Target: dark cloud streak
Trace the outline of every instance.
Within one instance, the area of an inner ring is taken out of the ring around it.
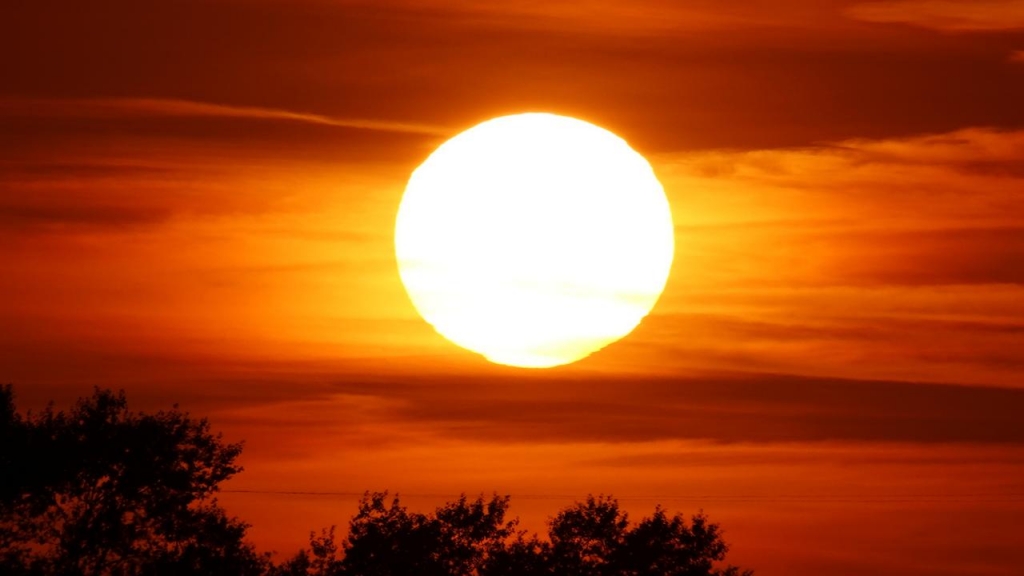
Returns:
[[[606,380],[486,381],[410,384],[397,381],[390,385],[337,384],[339,392],[368,394],[400,403],[395,416],[403,422],[417,422],[455,436],[506,442],[636,442],[673,439],[710,440],[720,442],[767,442],[839,441],[1024,444],[1024,429],[1017,416],[1024,408],[1024,390],[900,382],[853,381],[764,374],[751,375],[659,380]]]
[[[500,113],[537,109],[577,114],[611,126],[648,151],[722,147],[751,148],[802,145],[817,141],[944,131],[967,125],[1024,126],[1024,78],[1005,56],[1021,44],[1014,36],[939,36],[926,30],[873,28],[843,24],[842,3],[801,6],[816,17],[796,18],[786,26],[760,25],[767,11],[756,2],[735,9],[704,2],[672,7],[686,22],[690,8],[727,28],[664,31],[660,24],[646,34],[622,36],[591,25],[506,26],[523,10],[484,9],[484,15],[400,3],[292,2],[214,3],[180,2],[154,5],[110,0],[88,4],[48,1],[12,4],[0,23],[0,50],[26,55],[0,64],[8,96],[56,98],[140,98],[213,102],[231,111],[300,110],[312,118],[384,118],[399,124],[463,126]],[[554,8],[558,22],[573,22],[580,8],[567,4]],[[655,2],[636,11],[657,13],[669,7]],[[612,6],[606,23],[616,25],[617,8]]]

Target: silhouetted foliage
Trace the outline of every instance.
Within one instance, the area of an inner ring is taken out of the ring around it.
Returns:
[[[617,501],[602,497],[596,499],[591,496],[583,503],[579,503],[560,512],[551,523],[549,531],[551,546],[552,565],[555,573],[567,576],[600,576],[614,573],[613,567],[622,551],[629,520],[619,509]]]
[[[719,567],[727,551],[718,526],[699,513],[688,522],[680,515],[669,517],[660,507],[633,527],[615,499],[608,497],[592,497],[563,510],[550,522],[548,542],[516,530],[517,520],[505,521],[509,500],[508,496],[468,501],[464,496],[441,507],[429,515],[411,512],[396,497],[388,501],[388,493],[368,493],[360,502],[339,560],[333,529],[311,536],[312,559],[305,551],[277,568],[276,576],[395,576],[409,574],[431,576],[737,576],[753,574],[731,566]]]
[[[466,575],[478,573],[493,549],[497,548],[512,534],[515,523],[504,520],[510,498],[496,496],[488,501],[480,498],[472,502],[463,497],[438,509],[431,515],[411,513],[400,504],[397,497],[387,503],[387,493],[368,494],[361,500],[357,514],[350,523],[349,534],[344,544],[344,557],[340,565],[344,574],[352,576],[384,576],[396,574],[417,574],[425,576]]]
[[[244,541],[247,524],[226,515],[213,497],[220,483],[242,470],[234,463],[242,448],[211,433],[207,421],[193,419],[177,409],[151,414],[130,413],[124,394],[98,390],[67,413],[48,409],[36,415],[17,413],[10,386],[0,387],[0,574],[15,576],[199,576],[740,576],[752,573],[722,564],[728,549],[717,526],[700,513],[688,520],[660,509],[633,526],[613,497],[591,497],[562,510],[551,520],[546,541],[518,529],[518,519],[506,520],[510,497],[497,495],[470,500],[463,496],[427,514],[410,511],[387,492],[365,494],[343,540],[337,541],[334,527],[310,535],[310,548],[275,566]]]
[[[718,524],[710,523],[703,514],[693,516],[689,525],[681,515],[669,516],[659,506],[651,517],[642,519],[638,525],[624,535],[622,546],[615,560],[617,574],[627,574],[639,576],[683,576],[700,575],[733,576],[752,573],[735,567],[715,568],[715,564],[724,560],[728,547],[722,539]]]
[[[3,467],[0,476],[0,564],[3,573],[130,576],[139,575],[259,574],[267,562],[243,542],[247,525],[226,515],[212,496],[220,483],[241,470],[234,463],[242,447],[238,444],[226,444],[210,432],[207,420],[196,420],[176,409],[150,414],[129,412],[124,394],[97,390],[91,398],[80,400],[70,412],[56,412],[51,408],[35,415],[21,416],[13,410],[13,394],[9,386],[0,390],[0,427]]]
[[[513,538],[492,549],[479,574],[489,576],[538,576],[552,574],[552,566],[551,548],[549,543],[542,541],[535,535],[527,537],[526,532],[520,532]]]
[[[342,574],[342,568],[337,556],[338,547],[335,541],[335,527],[323,530],[319,536],[312,532],[309,534],[311,553],[302,550],[294,557],[273,568],[270,572],[271,576],[329,576]]]

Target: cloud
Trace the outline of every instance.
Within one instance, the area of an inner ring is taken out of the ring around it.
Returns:
[[[848,0],[779,2],[643,1],[637,4],[601,0],[589,3],[412,1],[248,2],[242,17],[231,2],[211,2],[200,19],[171,5],[104,0],[105,9],[63,5],[65,17],[54,21],[46,2],[20,3],[17,17],[0,20],[0,50],[27,55],[2,64],[7,94],[73,98],[136,95],[244,107],[253,105],[335,119],[382,119],[429,129],[467,126],[495,115],[526,110],[548,110],[586,117],[616,130],[644,151],[727,146],[751,148],[802,145],[817,140],[946,130],[968,125],[1022,125],[1024,88],[1004,73],[1005,53],[994,55],[985,38],[963,39],[896,29],[880,30],[843,18],[839,7]],[[266,123],[287,146],[302,145],[315,130],[304,130],[295,138],[281,137],[298,120]],[[253,122],[232,122],[233,132],[254,131]],[[18,22],[46,22],[46,35]],[[184,132],[183,123],[164,122],[164,130]],[[337,130],[362,137],[369,131]],[[985,94],[985,106],[977,105],[978,94]],[[302,122],[306,128],[326,125]]]
[[[30,100],[16,99],[0,100],[0,111],[10,114],[25,114],[92,117],[156,116],[237,118],[242,119],[288,121],[342,128],[439,136],[449,135],[453,132],[447,128],[422,124],[369,119],[337,118],[331,116],[262,107],[229,105],[177,99],[153,98],[98,98],[94,99]]]
[[[942,134],[878,140],[850,140],[811,148],[746,152],[704,152],[662,157],[658,167],[676,211],[680,262],[706,281],[718,284],[811,286],[834,285],[1021,284],[1024,280],[1016,264],[1024,254],[1024,194],[1024,132],[977,128]]]
[[[667,290],[652,313],[631,336],[582,363],[582,369],[645,378],[743,366],[755,371],[865,380],[913,380],[1013,386],[1021,381],[1019,325],[1024,325],[1024,280],[1018,263],[1024,259],[1023,132],[977,128],[941,134],[885,139],[856,139],[803,148],[751,151],[715,150],[650,156],[676,210],[676,259]],[[25,316],[13,333],[25,335],[30,327],[112,349],[151,347],[188,355],[259,358],[282,362],[315,357],[361,357],[400,364],[410,373],[436,365],[461,371],[476,358],[453,348],[418,319],[394,270],[391,232],[407,166],[366,168],[261,156],[223,144],[138,139],[135,134],[115,144],[83,136],[76,153],[37,145],[29,160],[6,163],[0,181],[11,193],[0,197],[0,219],[6,260],[18,279],[1,288],[7,309]]]
[[[45,232],[49,233],[106,230],[122,232],[139,226],[151,225],[164,221],[174,213],[172,195],[162,193],[157,200],[145,192],[172,192],[172,187],[166,184],[179,179],[173,167],[166,162],[150,161],[140,158],[134,160],[83,158],[75,160],[7,160],[0,171],[0,184],[8,193],[0,195],[0,235],[10,236],[26,232]]]
[[[1024,29],[1024,3],[1020,0],[904,0],[900,1],[870,2],[857,4],[847,9],[846,14],[851,17],[863,21],[883,23],[899,23],[945,31],[995,31]]]
[[[424,146],[432,146],[447,129],[414,123],[354,119],[260,107],[234,106],[176,99],[109,98],[105,99],[0,98],[0,225],[0,237],[128,231],[163,224],[176,217],[201,218],[214,216],[276,214],[282,223],[298,213],[317,213],[338,200],[333,195],[361,189],[371,180],[379,191],[378,173],[390,174],[387,169],[365,166],[421,160]],[[308,228],[302,233],[319,234],[324,231]],[[394,174],[408,173],[404,166]]]
[[[667,441],[761,444],[839,442],[1024,445],[1024,432],[1017,420],[1024,407],[1024,389],[889,381],[857,380],[764,373],[717,373],[659,378],[558,374],[511,374],[463,375],[376,373],[373,377],[304,365],[216,362],[159,355],[114,357],[108,354],[88,354],[81,348],[69,351],[70,366],[55,368],[76,382],[74,386],[55,384],[45,368],[36,366],[33,383],[15,381],[27,406],[39,406],[54,396],[64,404],[93,385],[127,387],[137,408],[154,409],[172,401],[211,416],[217,424],[264,445],[258,449],[304,451],[359,440],[361,444],[387,445],[471,439],[484,444],[634,444]]]
[[[566,378],[555,375],[536,378],[449,378],[444,381],[411,377],[393,379],[387,384],[347,379],[332,385],[338,401],[331,401],[332,409],[322,411],[341,422],[360,422],[379,431],[390,429],[404,435],[411,429],[421,434],[498,443],[635,443],[671,440],[703,440],[728,443],[843,442],[888,442],[1024,444],[1024,432],[1015,420],[1024,406],[1024,390],[886,381],[859,381],[766,374],[712,374],[702,377],[660,379]],[[279,410],[270,405],[258,421],[269,427],[282,418]],[[283,418],[293,425],[297,419]]]
[[[641,0],[625,3],[614,0],[596,0],[583,5],[571,0],[550,0],[546,2],[479,3],[454,0],[392,0],[387,2],[372,2],[373,7],[384,6],[390,11],[403,10],[418,14],[454,16],[474,25],[483,24],[503,28],[543,29],[561,32],[642,35],[662,34],[673,31],[716,31],[779,26],[792,26],[796,23],[808,23],[813,15],[822,16],[821,3],[802,0],[787,2],[785,6],[770,3],[750,2],[724,10],[720,3],[697,0],[682,2],[667,0]],[[368,3],[356,1],[349,4],[364,5]]]
[[[897,379],[1019,386],[1024,367],[1019,361],[1021,336],[1016,327],[1024,323],[1024,278],[1020,264],[1024,258],[1024,131],[973,128],[948,133],[884,139],[854,139],[794,149],[676,153],[653,158],[670,199],[676,225],[676,257],[668,285],[655,311],[629,339],[595,359],[612,370],[615,362],[633,361],[659,370],[722,369],[740,365],[759,371],[867,379]]]
[[[161,150],[151,142],[121,142],[125,150],[70,160],[48,160],[28,153],[29,157],[9,161],[0,172],[0,185],[8,192],[0,196],[0,235],[10,239],[22,234],[30,238],[38,234],[121,233],[164,223],[177,215],[206,216],[236,214],[254,214],[282,210],[281,202],[273,197],[274,185],[266,182],[256,185],[252,174],[261,170],[247,161],[194,153],[188,158],[175,159],[161,156]],[[97,138],[91,142],[99,148],[110,142]],[[237,192],[229,195],[224,192],[234,182]],[[133,159],[113,154],[135,154]],[[134,143],[134,150],[126,150]]]
[[[7,202],[0,202],[0,225],[9,230],[13,227],[62,226],[77,227],[81,226],[114,229],[127,226],[151,224],[165,220],[169,216],[169,212],[156,207],[148,206],[133,207],[129,206],[82,204],[76,206],[68,203],[58,206],[53,205],[11,204]]]
[[[855,154],[861,154],[864,160],[891,164],[900,163],[921,165],[932,164],[940,167],[949,162],[954,168],[968,168],[982,163],[997,164],[1001,163],[1009,167],[1015,166],[1024,156],[1024,130],[1002,130],[991,128],[966,128],[947,133],[919,135],[899,138],[877,139],[852,139],[837,143],[834,147]]]

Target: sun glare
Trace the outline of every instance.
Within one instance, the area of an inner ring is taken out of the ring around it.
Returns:
[[[649,163],[623,140],[608,131],[581,120],[549,114],[531,113],[496,118],[478,125],[446,141],[412,174],[398,211],[395,240],[400,275],[416,309],[443,337],[496,363],[525,367],[549,367],[577,361],[630,333],[654,306],[666,282],[674,252],[673,224],[666,196]]]

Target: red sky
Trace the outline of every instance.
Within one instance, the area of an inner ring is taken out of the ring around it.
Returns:
[[[0,381],[13,382],[23,404],[66,403],[98,386],[125,388],[136,408],[153,409],[177,402],[246,444],[243,472],[221,497],[230,510],[251,521],[256,544],[291,554],[314,528],[345,522],[362,490],[397,490],[421,508],[461,493],[512,493],[514,510],[535,531],[561,506],[590,493],[614,493],[637,516],[660,502],[687,513],[702,508],[725,528],[733,560],[762,574],[1019,574],[1024,551],[1024,224],[1024,3],[1018,0],[764,1],[510,2],[470,3],[447,0],[224,0],[161,2],[35,0],[0,6],[0,352]],[[633,335],[577,364],[541,372],[498,367],[449,344],[416,315],[398,278],[392,242],[395,215],[408,174],[445,138],[491,116],[545,110],[586,119],[617,132],[650,160],[672,203],[677,255],[663,299]]]

